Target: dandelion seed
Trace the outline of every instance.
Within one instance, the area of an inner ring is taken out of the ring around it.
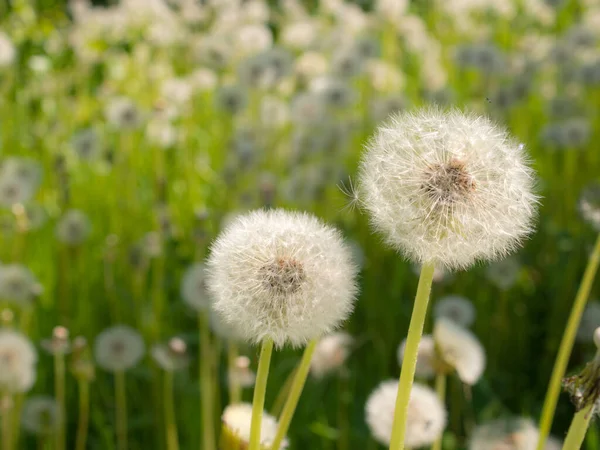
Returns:
[[[5,329],[5,330],[0,329],[0,391],[7,393],[14,393],[27,392],[33,385],[36,378],[36,373],[37,353],[32,343],[23,335],[17,332]]]
[[[348,177],[348,181],[347,184],[342,182],[338,184],[338,187],[342,193],[346,196],[348,200],[344,208],[352,212],[359,205],[360,199],[359,193],[356,186],[353,183],[351,177]]]
[[[213,245],[207,265],[208,275],[207,284],[214,301],[214,309],[249,342],[259,342],[270,337],[278,347],[287,342],[299,346],[336,328],[351,312],[357,289],[355,282],[356,268],[351,260],[351,253],[336,230],[324,225],[311,215],[280,210],[254,211],[238,218],[226,228]]]
[[[139,363],[145,352],[145,346],[141,335],[131,327],[123,325],[116,325],[101,332],[96,338],[94,351],[97,363],[101,367],[106,370],[112,372],[118,372],[130,369]]]

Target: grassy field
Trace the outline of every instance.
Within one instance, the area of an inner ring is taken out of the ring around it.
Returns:
[[[151,348],[176,336],[184,341],[190,364],[174,372],[174,407],[181,450],[202,448],[201,373],[211,374],[215,422],[229,400],[227,376],[232,347],[217,329],[206,342],[201,336],[206,312],[182,301],[182,278],[187,268],[208,257],[210,243],[234,215],[261,207],[280,207],[309,211],[341,230],[355,250],[360,266],[360,297],[344,329],[354,337],[354,346],[342,369],[320,380],[309,376],[288,435],[291,449],[378,449],[365,422],[365,399],[381,381],[399,376],[397,348],[406,335],[418,279],[418,267],[384,245],[354,201],[357,166],[366,140],[390,113],[435,104],[475,111],[505,126],[527,148],[538,177],[537,192],[541,197],[536,231],[519,252],[502,261],[440,276],[433,285],[432,304],[449,294],[467,297],[477,310],[472,330],[486,349],[487,363],[483,377],[469,392],[454,375],[449,378],[444,450],[467,448],[473,427],[499,417],[524,416],[537,423],[563,330],[598,230],[582,219],[578,209],[580,195],[600,174],[600,4],[594,0],[416,1],[409,4],[382,0],[368,10],[337,0],[324,1],[309,10],[293,0],[272,7],[260,1],[216,2],[126,0],[110,9],[91,9],[74,0],[69,11],[36,9],[30,0],[16,0],[0,5],[0,293],[4,327],[19,329],[37,347],[36,381],[27,393],[4,393],[3,434],[13,437],[4,449],[61,448],[55,431],[36,434],[21,428],[19,419],[25,399],[40,395],[61,396],[63,350],[41,345],[59,325],[67,328],[71,339],[81,335],[90,344],[65,353],[66,448],[74,448],[81,419],[81,392],[89,384],[89,432],[84,449],[116,448],[114,376],[98,366],[92,381],[78,370],[95,359],[94,343],[100,332],[115,324],[128,324],[142,335],[147,352],[126,375],[128,449],[167,449],[164,424],[170,407],[162,386],[167,373],[152,356]],[[273,355],[265,408],[270,410],[302,352],[287,348]],[[552,434],[562,439],[575,410],[565,394],[559,401]],[[574,346],[568,373],[574,373],[593,357],[595,349],[590,337]],[[589,450],[600,449],[600,433],[592,424],[585,444]],[[240,342],[236,348],[256,366],[258,349]],[[583,318],[589,326],[600,325],[600,317],[589,312]],[[243,391],[245,401],[252,401],[252,388]],[[434,325],[431,313],[425,331]]]

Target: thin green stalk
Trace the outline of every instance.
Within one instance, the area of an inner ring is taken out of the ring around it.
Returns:
[[[178,450],[179,447],[178,435],[175,414],[175,408],[173,386],[173,371],[164,371],[164,397],[165,419],[167,450]]]
[[[566,326],[554,366],[542,411],[539,428],[539,438],[537,446],[537,450],[543,450],[545,443],[550,431],[561,388],[561,381],[565,374],[566,370],[581,318],[587,302],[589,295],[600,261],[600,233],[596,240],[593,251],[589,259]]]
[[[408,404],[414,378],[417,360],[418,346],[421,338],[426,317],[431,287],[435,268],[431,262],[423,265],[420,276],[413,310],[407,337],[406,345],[398,387],[393,425],[391,436],[389,450],[403,450],[405,437],[408,408]]]
[[[594,404],[593,402],[575,414],[571,424],[566,438],[563,445],[563,450],[579,450],[581,447],[585,438],[593,413]]]
[[[261,425],[266,393],[266,388],[273,345],[272,339],[266,338],[262,343],[254,391],[250,437],[248,450],[260,450],[260,439]]]
[[[276,435],[271,446],[271,450],[279,450],[280,447],[287,433],[307,377],[310,368],[310,364],[317,342],[316,340],[312,340],[307,344],[300,363],[296,371],[292,385],[281,415],[279,418],[279,423]]]
[[[2,450],[12,450],[12,421],[10,420],[10,416],[12,400],[10,396],[7,395],[0,399],[1,404],[0,406],[0,410],[2,422],[2,436],[1,440],[2,446]]]
[[[228,348],[228,375],[229,403],[232,404],[240,403],[242,396],[242,390],[240,385],[239,380],[236,376],[231,375],[235,373],[236,369],[237,360],[239,355],[237,344],[232,341],[227,342]]]
[[[283,409],[286,399],[290,390],[296,374],[298,367],[295,367],[292,371],[288,376],[284,382],[278,393],[271,409],[271,414],[276,417],[278,417]]]
[[[127,413],[126,394],[125,371],[117,371],[115,374],[115,386],[116,408],[116,423],[117,445],[118,450],[125,450],[128,448],[127,425]]]
[[[445,373],[438,373],[436,377],[435,385],[437,394],[442,404],[445,404],[446,392],[446,381],[447,379]],[[442,443],[443,433],[440,433],[440,436],[437,438],[432,447],[432,450],[442,450]]]
[[[200,380],[203,440],[203,450],[215,450],[216,446],[212,389],[213,385],[212,378],[212,368],[211,347],[208,318],[207,314],[201,312],[199,315],[200,351]]]
[[[59,409],[59,415],[63,418],[55,434],[55,440],[56,450],[62,450],[66,448],[65,434],[66,414],[65,391],[65,361],[64,354],[60,351],[56,351],[54,355],[54,374],[55,394]]]
[[[76,441],[76,450],[85,450],[87,445],[87,440],[89,421],[89,399],[90,395],[89,388],[89,383],[86,379],[81,379],[78,384],[79,388],[79,414]]]

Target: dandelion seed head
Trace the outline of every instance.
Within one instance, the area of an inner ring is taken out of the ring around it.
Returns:
[[[278,210],[255,211],[239,217],[225,229],[212,246],[207,266],[207,286],[214,301],[213,309],[246,340],[256,343],[270,337],[278,347],[287,342],[295,346],[299,346],[336,328],[351,312],[357,289],[355,282],[356,268],[352,260],[351,251],[343,241],[338,231],[325,225],[309,214]]]
[[[34,434],[41,435],[49,435],[55,432],[63,421],[58,403],[54,398],[47,396],[40,395],[29,398],[25,401],[21,415],[21,423],[24,429]]]
[[[166,371],[177,371],[183,369],[189,365],[189,356],[187,352],[187,345],[181,338],[173,337],[167,343],[154,345],[151,350],[151,356],[162,369]]]
[[[418,383],[414,383],[411,390],[408,409],[405,440],[404,445],[409,448],[417,448],[430,445],[440,436],[446,426],[446,410],[433,390],[425,385]],[[397,380],[389,380],[381,383],[370,395],[366,404],[366,422],[374,438],[383,445],[389,445],[391,437],[398,385]]]
[[[491,263],[486,269],[486,275],[489,280],[499,288],[502,290],[509,290],[517,281],[522,267],[519,261],[514,255],[505,259]]]
[[[480,425],[476,427],[470,440],[469,450],[527,450],[536,448],[539,432],[531,419],[522,418],[508,418],[496,419]]]
[[[30,270],[23,266],[18,264],[0,265],[0,298],[16,304],[24,305],[30,303],[35,297],[41,293],[41,287],[35,277]]]
[[[353,337],[347,333],[343,332],[337,332],[325,336],[319,340],[314,351],[310,366],[310,372],[316,378],[321,378],[333,372],[340,370],[344,365],[350,353],[352,345],[354,341]]]
[[[117,97],[110,100],[106,107],[105,111],[106,119],[110,125],[117,129],[131,130],[137,128],[141,122],[141,115],[135,103],[131,99],[124,97]]]
[[[436,372],[435,365],[436,356],[435,351],[435,343],[433,337],[430,335],[423,335],[418,346],[417,360],[415,374],[418,377],[426,380],[431,379],[435,376]],[[402,366],[406,344],[406,339],[404,339],[398,347],[397,356],[399,365]]]
[[[33,345],[28,338],[20,333],[6,329],[0,329],[0,391],[8,393],[15,393],[26,392],[33,386],[36,376],[37,353]]]
[[[17,52],[15,47],[12,41],[6,33],[0,31],[0,68],[6,67],[12,64],[16,58]]]
[[[455,369],[462,382],[469,385],[474,385],[479,379],[483,373],[486,363],[486,355],[482,346],[473,333],[457,324],[453,321],[445,318],[438,318],[435,323],[433,335],[437,353],[441,360],[448,365]]]
[[[207,288],[207,281],[206,266],[202,263],[195,263],[186,269],[183,275],[181,283],[181,296],[186,304],[195,310],[199,311],[206,310],[210,304],[210,297]]]
[[[434,307],[433,315],[436,319],[445,318],[452,320],[457,324],[463,327],[468,327],[472,325],[475,319],[476,313],[473,303],[465,297],[454,295],[449,295],[438,300]]]
[[[124,371],[130,369],[139,363],[145,352],[145,347],[144,342],[140,334],[131,327],[123,325],[116,325],[105,330],[96,337],[94,351],[97,364],[104,369],[111,372]]]
[[[505,131],[485,118],[456,111],[444,112],[435,107],[416,113],[399,113],[379,128],[368,144],[361,163],[359,189],[363,196],[362,203],[371,216],[372,223],[385,237],[388,243],[400,250],[411,259],[420,263],[430,262],[452,269],[466,268],[479,260],[496,259],[513,251],[532,230],[532,222],[536,213],[537,197],[533,192],[534,182],[533,171],[528,167],[523,148],[516,144]]]
[[[250,433],[252,414],[252,405],[247,403],[238,403],[226,407],[222,415],[223,426],[225,427],[240,440],[242,444],[248,445],[250,437]],[[272,443],[276,435],[278,427],[277,420],[267,412],[263,412],[261,424],[260,437],[260,442],[262,446],[269,447]],[[287,437],[283,442],[280,448],[284,449],[288,447]]]
[[[66,212],[57,224],[56,229],[56,236],[59,241],[72,246],[76,246],[82,244],[88,237],[91,232],[91,223],[88,217],[83,211],[73,209]]]

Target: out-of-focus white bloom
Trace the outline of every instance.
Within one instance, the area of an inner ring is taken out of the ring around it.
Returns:
[[[317,21],[310,19],[305,19],[294,22],[284,25],[281,31],[280,42],[281,40],[282,45],[299,50],[303,50],[311,48],[317,41],[321,27]]]
[[[145,351],[144,341],[139,333],[131,327],[122,325],[116,325],[105,330],[98,335],[96,339],[94,351],[97,364],[104,369],[113,372],[124,371],[136,366],[143,356]]]
[[[374,9],[379,16],[394,23],[399,23],[407,11],[409,4],[409,0],[377,0],[374,5]]]
[[[186,304],[197,311],[206,310],[210,305],[211,301],[207,287],[207,277],[206,266],[201,263],[195,263],[186,269],[181,280],[181,294],[182,298]]]
[[[508,290],[516,283],[521,269],[521,265],[516,257],[513,256],[500,261],[494,262],[487,267],[486,274],[490,281],[503,290]]]
[[[202,92],[209,91],[215,88],[218,82],[218,78],[214,71],[206,68],[199,68],[190,74],[189,79],[191,83],[195,90]]]
[[[370,81],[374,89],[381,92],[389,92],[400,91],[405,82],[403,75],[397,67],[381,60],[371,60],[367,62],[365,70]]]
[[[417,356],[417,360],[415,374],[417,378],[430,379],[434,377],[436,373],[435,366],[436,357],[435,348],[435,342],[432,335],[423,335],[419,343]],[[398,348],[397,354],[399,365],[402,366],[406,344],[406,339],[404,339]]]
[[[29,68],[34,72],[41,74],[46,73],[50,70],[51,66],[51,61],[48,57],[41,55],[34,55],[29,58],[28,64]]]
[[[355,279],[357,270],[351,259],[351,251],[344,243],[338,231],[321,223],[317,218],[305,213],[290,212],[283,210],[260,210],[241,216],[225,229],[211,247],[211,254],[207,264],[207,286],[214,300],[213,308],[248,341],[259,342],[270,337],[278,347],[287,342],[298,346],[333,330],[350,315],[357,290]]]
[[[584,189],[579,200],[579,209],[582,216],[595,230],[600,231],[600,184],[594,183]]]
[[[171,147],[176,143],[178,136],[177,130],[169,121],[161,119],[153,119],[148,122],[146,129],[146,137],[151,143],[165,149]]]
[[[56,431],[63,420],[59,406],[57,402],[54,398],[47,396],[34,396],[26,400],[23,406],[21,417],[21,423],[24,429],[32,433],[40,435],[50,435]]]
[[[251,370],[250,365],[250,361],[248,357],[244,356],[239,356],[236,360],[233,368],[228,372],[228,376],[229,380],[234,382],[243,388],[248,388],[253,386],[256,378],[255,373]]]
[[[161,94],[164,99],[169,102],[172,102],[178,105],[182,105],[188,102],[192,96],[193,92],[193,86],[188,79],[182,78],[171,78],[164,81],[161,86]]]
[[[337,332],[325,336],[318,342],[315,348],[310,367],[310,371],[313,376],[317,378],[321,378],[326,375],[342,368],[351,350],[351,346],[354,340],[352,336],[344,332]]]
[[[474,385],[479,379],[483,373],[486,363],[486,357],[484,349],[475,335],[468,330],[460,326],[453,321],[445,318],[438,318],[435,323],[433,335],[438,356],[445,363],[455,369],[462,382],[469,385]]]
[[[434,307],[434,316],[436,319],[441,318],[446,318],[451,320],[460,326],[465,327],[471,326],[475,319],[476,313],[475,308],[471,301],[464,297],[456,295],[450,295],[442,298],[437,301]]]
[[[600,302],[593,300],[595,301],[589,301],[582,316],[576,336],[577,341],[582,342],[592,342],[594,332],[598,326],[600,328]]]
[[[494,420],[480,425],[476,427],[471,438],[469,446],[469,450],[529,450],[536,448],[539,433],[535,425],[531,419],[521,418],[503,418]]]
[[[239,439],[240,443],[247,445],[249,444],[252,413],[252,405],[247,403],[238,403],[226,407],[223,413],[222,418],[223,426],[232,434]],[[260,437],[260,442],[262,446],[269,447],[272,443],[276,435],[278,427],[277,420],[267,412],[263,412],[261,424]],[[288,442],[285,438],[280,448],[284,449],[288,447]]]
[[[306,52],[299,56],[295,63],[295,72],[300,76],[308,80],[325,75],[329,67],[329,63],[325,55],[319,52]]]
[[[7,66],[13,63],[15,59],[17,54],[16,50],[12,41],[6,33],[0,31],[0,68]]]
[[[445,112],[434,107],[415,113],[400,113],[378,129],[368,144],[362,160],[359,181],[359,190],[364,208],[370,213],[373,225],[383,233],[388,243],[400,250],[412,260],[438,264],[454,269],[465,268],[479,260],[494,259],[513,251],[532,230],[532,223],[536,210],[537,198],[533,192],[534,179],[532,170],[528,167],[523,147],[515,143],[504,129],[499,128],[486,118],[455,111]]]
[[[17,332],[6,329],[0,329],[0,391],[7,393],[13,393],[26,392],[33,386],[36,376],[37,353],[32,343],[23,335]]]
[[[299,125],[316,125],[320,123],[324,120],[326,113],[326,108],[322,96],[312,93],[301,93],[293,99],[291,107],[291,115],[293,122]]]
[[[71,144],[76,154],[83,160],[93,160],[101,151],[100,139],[97,132],[93,128],[89,128],[77,132],[72,139]]]
[[[41,182],[42,174],[42,169],[38,162],[27,158],[10,157],[5,159],[0,170],[0,204],[11,207],[16,204],[22,204],[28,202],[35,194]]]
[[[433,390],[425,385],[415,383],[412,387],[409,401],[404,445],[408,448],[417,448],[430,445],[440,436],[446,426],[446,410]],[[398,386],[398,380],[389,380],[381,383],[370,395],[366,404],[366,422],[374,438],[383,445],[389,445],[391,436]]]
[[[255,54],[268,49],[273,45],[273,38],[271,30],[263,24],[246,24],[236,31],[235,38],[235,43],[234,47],[236,51],[243,55]]]
[[[184,340],[177,337],[173,337],[165,344],[158,344],[153,346],[151,350],[151,355],[156,362],[163,370],[170,371],[177,371],[186,367],[189,363],[189,356],[187,352],[187,346]]]
[[[56,226],[56,236],[59,241],[72,246],[80,245],[87,239],[91,231],[91,222],[85,213],[79,210],[73,209],[65,213]]]
[[[43,291],[36,278],[28,268],[18,264],[0,265],[0,298],[6,301],[13,302],[19,304],[27,304]]]
[[[107,106],[105,112],[108,123],[114,127],[120,129],[133,129],[138,127],[141,121],[140,112],[132,100],[124,97],[117,97],[110,101]]]
[[[261,121],[264,126],[268,128],[279,128],[289,123],[290,115],[289,104],[280,98],[273,96],[265,96],[262,100],[260,109],[261,117]]]

